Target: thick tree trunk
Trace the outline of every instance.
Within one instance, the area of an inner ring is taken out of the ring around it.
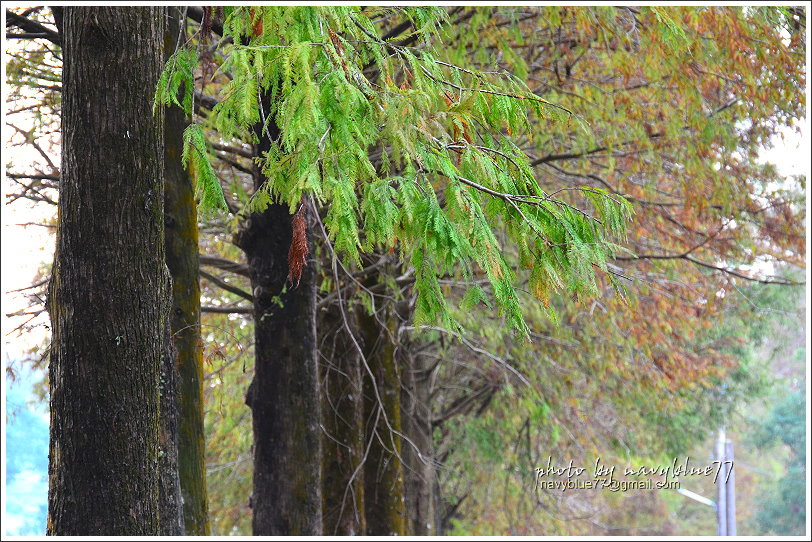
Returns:
[[[246,253],[253,287],[255,334],[255,374],[245,400],[252,410],[254,437],[253,503],[253,535],[318,535],[322,533],[321,472],[321,435],[316,333],[316,275],[312,249],[298,286],[286,284],[288,275],[288,253],[292,239],[291,216],[286,206],[271,205],[262,212],[253,212],[243,224],[235,241]],[[261,156],[280,132],[271,122],[267,130],[257,127],[257,133],[262,133],[255,155]],[[255,188],[259,189],[266,180],[258,171],[255,176]],[[271,110],[266,96],[263,106],[265,112]]]
[[[319,351],[321,355],[322,417],[324,432],[322,439],[323,455],[323,522],[325,534],[343,536],[362,535],[366,533],[364,506],[363,468],[361,468],[364,453],[362,365],[358,350],[348,334],[347,325],[352,325],[353,319],[345,323],[338,306],[332,305],[319,314]]]
[[[400,374],[395,353],[396,318],[390,307],[385,307],[376,317],[362,313],[359,317],[361,333],[364,341],[364,354],[375,380],[364,370],[364,421],[366,425],[366,445],[370,448],[365,463],[364,490],[367,534],[375,536],[406,534],[406,516],[402,459],[401,394]]]
[[[62,165],[55,262],[48,304],[53,330],[50,371],[51,416],[48,535],[156,535],[160,534],[158,461],[161,357],[168,306],[169,277],[164,261],[163,203],[163,119],[151,112],[155,85],[163,63],[165,7],[64,7]]]
[[[206,483],[202,353],[200,333],[200,301],[197,210],[192,182],[181,162],[183,132],[189,123],[180,107],[173,106],[166,109],[165,144],[165,181],[166,261],[173,280],[172,303],[170,318],[173,340],[177,353],[177,368],[179,375],[179,385],[177,401],[179,412],[178,437],[178,463],[185,531],[188,535],[205,536],[210,534]],[[167,58],[175,50],[177,43],[185,34],[181,29],[181,8],[169,7],[168,12],[167,37]]]

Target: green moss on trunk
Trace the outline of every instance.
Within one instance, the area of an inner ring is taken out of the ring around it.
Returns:
[[[205,458],[203,379],[203,364],[200,331],[200,301],[197,210],[191,178],[181,164],[182,136],[188,122],[181,108],[171,107],[166,110],[165,151],[165,180],[166,261],[173,280],[171,319],[172,336],[177,353],[177,367],[179,375],[178,404],[179,413],[178,436],[178,467],[183,503],[185,534],[205,536],[210,534],[208,511]],[[170,51],[174,51],[180,29],[177,8],[171,8],[166,40]]]

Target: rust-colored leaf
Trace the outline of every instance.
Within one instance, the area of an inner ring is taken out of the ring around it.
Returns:
[[[298,287],[301,277],[303,268],[306,264],[306,259],[309,253],[309,249],[307,239],[305,215],[305,206],[301,205],[299,209],[293,217],[291,225],[292,229],[292,238],[288,258],[289,268],[288,281]]]
[[[259,10],[252,8],[251,11],[251,15],[253,20],[252,25],[252,29],[254,37],[258,37],[262,35],[263,31],[263,21],[262,16]]]

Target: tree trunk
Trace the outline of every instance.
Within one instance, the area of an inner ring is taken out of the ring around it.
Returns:
[[[243,224],[235,240],[247,255],[254,299],[255,345],[255,374],[245,399],[253,414],[254,445],[253,506],[253,535],[320,535],[322,528],[321,488],[321,438],[316,340],[316,275],[312,249],[298,285],[286,284],[288,275],[288,253],[292,239],[291,216],[286,206],[273,204],[261,212],[252,212]],[[255,131],[262,134],[254,153],[260,157],[280,133],[271,121],[265,131],[259,125]],[[255,174],[255,189],[259,189],[266,180],[258,170]],[[263,111],[271,111],[267,95],[263,100]]]
[[[178,395],[179,377],[176,366],[177,352],[173,343],[170,323],[168,318],[164,326],[164,347],[159,388],[160,392],[160,417],[158,461],[160,488],[160,500],[159,509],[161,536],[176,536],[184,534],[184,528],[180,480],[178,474]]]
[[[160,535],[158,460],[161,357],[168,306],[169,275],[164,262],[163,201],[163,129],[161,116],[153,116],[152,101],[163,58],[165,17],[163,7],[64,7],[62,166],[55,261],[48,302],[53,332],[50,370],[51,414],[48,535]]]
[[[401,438],[401,386],[393,338],[397,332],[396,319],[390,307],[384,307],[377,317],[363,313],[359,315],[361,332],[364,342],[364,351],[367,362],[374,379],[364,373],[364,421],[366,425],[366,444],[370,449],[365,463],[364,490],[367,535],[377,536],[406,534],[406,518]]]
[[[210,534],[208,512],[205,457],[203,382],[203,365],[200,332],[200,301],[197,211],[193,185],[188,173],[182,165],[183,133],[189,122],[181,108],[172,106],[166,109],[165,144],[165,182],[166,260],[173,282],[171,317],[172,336],[177,353],[177,368],[179,375],[179,387],[177,400],[179,411],[178,444],[178,463],[185,530],[187,535],[206,536]],[[175,49],[179,38],[186,33],[181,31],[181,9],[172,6],[168,10],[167,39],[167,58]]]
[[[319,351],[321,355],[322,417],[324,432],[322,436],[323,458],[323,522],[325,534],[341,536],[364,535],[366,531],[364,508],[363,470],[361,466],[364,453],[362,368],[360,356],[348,333],[338,306],[332,305],[319,314]]]
[[[406,355],[406,366],[403,372],[402,415],[404,433],[413,443],[417,450],[410,445],[403,448],[406,500],[406,507],[409,513],[410,534],[418,536],[439,536],[439,517],[437,504],[436,479],[431,418],[431,360],[424,355]],[[410,343],[403,345],[405,351],[410,351]]]

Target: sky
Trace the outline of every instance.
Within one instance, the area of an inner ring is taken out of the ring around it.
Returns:
[[[5,471],[6,477],[3,524],[3,536],[28,535],[45,535],[48,482],[47,477],[49,416],[47,410],[47,405],[34,402],[33,385],[42,377],[24,366],[19,372],[18,378],[14,383],[6,382],[6,456]]]
[[[47,337],[48,314],[42,314],[32,322],[42,324],[32,333],[19,336],[11,331],[22,322],[19,318],[8,318],[7,314],[26,308],[26,299],[22,293],[7,293],[30,285],[42,264],[49,262],[53,259],[54,240],[48,229],[38,226],[21,226],[21,224],[42,222],[55,212],[49,205],[35,206],[26,200],[7,205],[4,198],[2,210],[2,326],[3,386],[5,397],[5,417],[3,501],[5,507],[2,524],[3,537],[23,535],[44,535],[46,527],[48,480],[47,476],[49,427],[48,405],[36,400],[33,387],[43,379],[44,373],[19,362],[30,348],[43,343]],[[10,137],[5,122],[3,126],[4,157],[7,162],[30,163],[34,159],[17,148],[6,147]],[[3,175],[3,195],[9,193],[12,187],[11,182]],[[17,375],[17,379],[10,379],[5,371],[10,365]]]
[[[17,318],[10,318],[5,315],[25,308],[27,304],[23,294],[6,292],[30,285],[41,265],[52,260],[54,244],[47,228],[36,226],[23,227],[18,224],[41,222],[53,215],[54,209],[47,205],[35,207],[33,203],[21,200],[9,205],[3,196],[2,212],[2,310],[3,404],[4,431],[2,443],[4,461],[2,493],[4,510],[2,525],[2,537],[18,535],[45,535],[48,482],[47,476],[49,425],[48,405],[38,401],[33,387],[42,380],[44,374],[20,363],[26,350],[45,341],[47,334],[44,325],[48,323],[47,314],[42,314],[33,322],[42,324],[34,333],[19,337],[10,332],[22,322]],[[9,163],[28,164],[43,160],[34,152],[23,152],[20,147],[8,147],[13,130],[3,122],[2,126],[4,166]],[[3,173],[3,195],[10,193],[13,184]],[[6,100],[5,73],[2,79],[4,101],[3,116],[5,121]],[[11,366],[18,378],[9,378],[5,370]],[[58,149],[51,153],[51,159],[58,163]]]

